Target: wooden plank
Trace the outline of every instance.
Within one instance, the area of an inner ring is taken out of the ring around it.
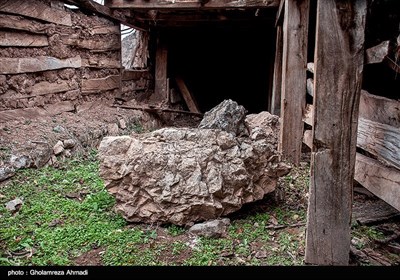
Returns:
[[[0,29],[0,46],[5,47],[44,47],[49,45],[47,36],[45,35],[31,34],[24,32],[13,32],[1,31]]]
[[[143,26],[139,23],[135,22],[133,19],[129,19],[127,18],[121,13],[117,11],[115,12],[108,7],[91,0],[65,0],[64,2],[74,5],[75,5],[85,10],[91,11],[104,16],[109,19],[125,25],[128,26],[132,27],[139,30],[146,31],[148,30],[148,28]]]
[[[167,74],[168,49],[162,37],[158,34],[157,43],[155,67],[155,94],[158,100],[168,101]]]
[[[118,8],[141,9],[199,9],[197,8],[206,9],[213,9],[236,8],[267,8],[271,7],[275,8],[279,6],[279,0],[213,0],[209,1],[189,0],[153,0],[155,1],[141,0],[130,1],[128,0],[106,0],[105,5],[110,8]]]
[[[306,239],[305,262],[310,264],[325,265],[348,265],[350,246],[350,233],[352,202],[352,192],[356,149],[358,112],[364,60],[364,45],[365,23],[367,8],[366,0],[325,0],[317,2],[317,16],[314,85],[314,98],[313,137],[311,161],[311,174]]]
[[[359,118],[358,123],[357,142],[357,146],[377,157],[378,159],[383,161],[395,167],[400,170],[400,129],[389,125],[383,124],[366,119],[362,118]]]
[[[283,16],[284,14],[285,0],[281,0],[279,4],[279,5],[276,17],[275,23],[275,27],[277,27],[281,25],[282,25],[284,16]]]
[[[120,87],[120,82],[121,78],[120,75],[111,75],[104,78],[87,79],[83,79],[82,81],[81,88],[82,94],[86,94],[95,93],[106,91],[118,88]]]
[[[370,94],[366,91],[362,90],[361,93],[359,113],[359,117],[360,117],[384,124],[390,125],[397,128],[400,128],[400,101]]]
[[[188,89],[184,81],[181,77],[177,76],[175,79],[177,85],[185,101],[187,106],[192,113],[201,113],[198,107],[194,98]]]
[[[52,83],[45,81],[37,83],[30,88],[32,94],[25,96],[17,98],[19,99],[33,97],[50,94],[69,91],[70,90],[77,88],[77,86],[71,85],[66,81],[62,81],[57,83]]]
[[[355,180],[375,195],[380,198],[393,207],[400,211],[400,171],[394,168],[386,167],[378,161],[357,153],[356,160],[355,176]]]
[[[0,58],[0,74],[12,74],[27,73],[68,68],[81,68],[81,59],[79,55],[75,57],[66,59],[59,59],[52,57],[42,56],[37,57],[29,58]]]
[[[101,58],[92,57],[88,59],[82,59],[82,67],[97,68],[103,69],[104,68],[114,68],[118,69],[122,67],[121,62],[117,60],[112,60]]]
[[[305,108],[306,94],[306,73],[308,32],[309,0],[287,0],[285,3],[285,11],[283,29],[283,51],[282,74],[281,105],[281,115],[282,119],[280,133],[279,152],[282,153],[283,158],[297,165],[300,163],[303,132],[302,115]]]
[[[150,75],[149,70],[123,70],[122,75],[122,81],[137,80],[141,79],[141,78],[145,79],[149,79],[151,78]]]
[[[72,26],[71,16],[68,12],[57,9],[52,8],[44,3],[44,2],[32,0],[33,1],[17,0],[2,0],[0,3],[0,12],[4,12],[12,14],[22,15],[28,17],[45,21],[61,25]]]
[[[280,116],[281,110],[281,99],[282,77],[282,62],[283,56],[282,58],[283,50],[283,35],[282,26],[278,25],[276,29],[277,34],[276,37],[276,41],[275,58],[274,67],[273,82],[271,102],[270,109],[271,114]]]
[[[65,36],[62,40],[64,44],[73,46],[94,51],[107,51],[120,50],[121,46],[121,41],[120,43],[119,37],[115,36],[112,40],[108,39],[108,40],[85,39],[77,38],[72,38],[69,36]]]
[[[119,35],[120,31],[120,27],[118,25],[114,25],[112,26],[96,26],[90,29],[89,32],[92,35],[109,34],[114,34]]]
[[[33,21],[20,16],[10,15],[4,14],[0,14],[0,27],[3,28],[17,30],[28,31],[32,33],[42,34],[46,34],[47,30],[55,25],[53,24],[44,24]]]
[[[389,47],[390,41],[383,41],[383,42],[376,46],[370,48],[366,50],[365,55],[365,64],[367,64],[382,63],[385,58],[389,53]]]
[[[400,216],[400,212],[382,200],[380,199],[375,199],[377,200],[357,201],[354,202],[352,216],[352,220],[358,223],[363,225],[381,222],[385,221],[392,218]],[[357,165],[356,168],[357,171]]]

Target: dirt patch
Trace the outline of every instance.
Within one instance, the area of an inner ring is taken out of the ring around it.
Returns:
[[[92,250],[91,250],[81,255],[74,260],[74,265],[79,266],[102,266],[103,264],[101,255],[105,252],[104,248],[97,248]]]

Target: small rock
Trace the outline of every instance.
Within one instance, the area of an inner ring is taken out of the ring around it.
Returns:
[[[107,128],[108,132],[108,135],[113,136],[117,136],[119,133],[119,129],[117,124],[115,123],[111,123],[113,124],[108,124]]]
[[[24,155],[21,156],[11,155],[10,162],[11,165],[16,169],[26,168],[30,166],[31,162],[30,158],[28,156]]]
[[[54,147],[53,146],[53,151],[55,155],[57,155],[61,154],[64,150],[64,146],[62,141],[58,141]]]
[[[259,259],[266,258],[267,256],[267,252],[264,250],[260,250],[262,251],[257,251],[255,255],[255,258]]]
[[[18,211],[23,203],[22,199],[18,198],[15,199],[10,201],[5,204],[6,209],[12,212],[14,212]]]
[[[65,131],[65,130],[62,126],[58,125],[54,127],[53,130],[53,131],[57,133],[61,133]]]
[[[13,176],[14,176],[15,172],[14,168],[9,166],[2,166],[4,167],[0,167],[0,182],[5,180]]]
[[[127,125],[126,127],[126,123],[124,119],[119,119],[119,127],[124,130],[125,128],[126,130]]]
[[[64,140],[63,143],[65,149],[71,149],[76,145],[75,140],[71,139],[66,139],[68,140]]]
[[[60,224],[62,224],[62,221],[59,219],[55,219],[51,221],[48,226],[50,227],[54,227]]]
[[[225,219],[218,219],[197,224],[193,225],[189,230],[189,233],[195,234],[195,235],[207,237],[218,238],[222,236],[226,233],[227,229],[227,228],[230,224],[230,220],[227,218],[223,218]]]
[[[71,158],[72,156],[71,151],[69,150],[65,150],[64,152],[64,156],[67,158]]]
[[[30,155],[33,161],[33,163],[34,167],[39,168],[40,168],[46,165],[49,161],[53,153],[53,152],[50,146],[46,143],[46,145],[36,145],[35,149],[33,149]]]

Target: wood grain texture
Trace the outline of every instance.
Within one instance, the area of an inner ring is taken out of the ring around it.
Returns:
[[[0,27],[2,28],[16,30],[28,31],[32,33],[42,34],[46,34],[47,30],[52,27],[54,27],[54,24],[47,24],[36,22],[21,16],[12,15],[4,14],[0,14]]]
[[[302,115],[305,107],[306,97],[306,72],[307,56],[308,34],[309,0],[286,0],[285,5],[283,31],[283,51],[282,74],[281,105],[281,114],[282,120],[281,124],[279,150],[282,154],[283,158],[297,165],[300,161],[303,132]]]
[[[71,16],[68,12],[53,8],[43,2],[34,0],[29,1],[21,0],[2,0],[0,3],[0,12],[7,12],[7,13],[20,15],[53,23],[68,26],[72,26]]]
[[[155,67],[155,94],[158,100],[163,101],[168,101],[168,93],[167,70],[168,52],[167,45],[163,42],[163,38],[159,36],[157,41],[157,45]]]
[[[321,265],[348,265],[350,246],[350,233],[352,202],[352,191],[356,150],[358,112],[364,60],[364,47],[365,21],[367,9],[366,0],[326,0],[317,2],[317,14],[314,86],[314,106],[312,139],[311,174],[307,226],[305,258],[306,263]]]
[[[5,47],[44,47],[49,45],[48,39],[46,35],[32,34],[31,34],[24,32],[15,32],[1,31],[0,29],[0,46]]]
[[[357,143],[357,147],[359,147],[375,156],[380,160],[386,163],[395,167],[400,170],[400,129],[389,125],[383,124],[366,119],[362,118],[359,118],[358,122]]]
[[[275,8],[279,6],[279,0],[213,0],[207,1],[203,4],[198,0],[156,0],[152,1],[144,0],[137,0],[133,1],[125,0],[106,0],[105,5],[110,8],[119,8],[142,9],[192,9],[196,8],[209,9],[237,8],[258,8],[275,7]]]
[[[68,68],[81,68],[81,59],[79,55],[75,57],[66,59],[59,59],[52,57],[42,56],[37,57],[27,58],[0,58],[0,74],[12,74],[27,73]]]
[[[282,76],[282,65],[283,43],[283,35],[282,26],[278,25],[276,28],[276,45],[275,54],[274,71],[273,78],[272,95],[270,103],[270,113],[276,115],[280,116],[281,110],[281,98]]]
[[[192,113],[201,113],[197,105],[196,101],[190,92],[186,85],[184,81],[181,77],[177,76],[175,80],[178,87],[185,101],[187,106]]]
[[[110,90],[115,89],[120,87],[121,79],[120,75],[111,75],[104,78],[86,79],[82,80],[81,87],[82,94],[88,94],[101,92]]]
[[[360,117],[384,124],[390,125],[397,128],[400,128],[400,101],[370,94],[366,91],[362,90],[361,93],[359,112],[359,117]]]
[[[400,211],[400,171],[394,168],[386,167],[378,161],[357,153],[356,161],[355,176],[355,180],[357,181],[367,189],[375,195],[380,198],[393,207]]]

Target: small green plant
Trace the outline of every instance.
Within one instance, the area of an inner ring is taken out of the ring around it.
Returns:
[[[168,233],[172,236],[177,236],[183,234],[185,232],[184,228],[174,225],[169,225],[167,229]]]

